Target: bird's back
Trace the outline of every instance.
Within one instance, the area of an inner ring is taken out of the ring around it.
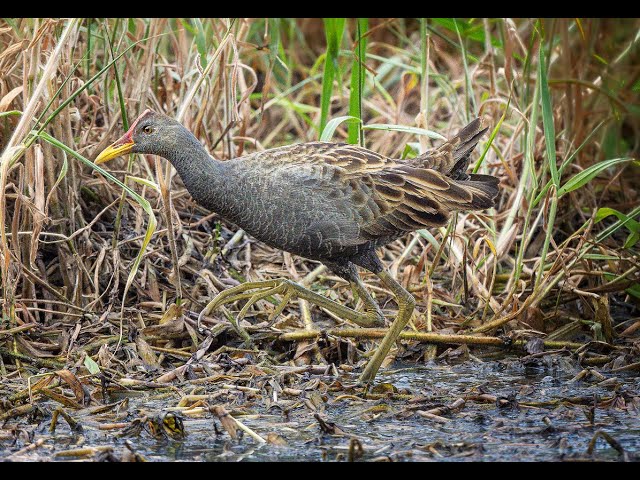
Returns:
[[[229,206],[223,215],[260,240],[275,247],[310,258],[324,260],[356,254],[363,249],[383,245],[411,231],[444,224],[452,211],[485,209],[493,206],[499,180],[493,176],[465,174],[470,154],[485,130],[477,119],[462,130],[458,135],[437,149],[411,160],[398,160],[389,158],[359,146],[324,142],[310,142],[272,149],[231,160],[226,162],[230,179]]]

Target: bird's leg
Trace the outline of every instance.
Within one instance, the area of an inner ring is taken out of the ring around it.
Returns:
[[[379,306],[375,301],[367,290],[361,279],[356,267],[352,262],[343,260],[335,262],[324,262],[332,271],[349,282],[353,291],[355,291],[365,304],[365,315],[360,314],[360,318],[351,320],[361,327],[367,327],[384,326],[384,316]]]
[[[240,300],[247,299],[247,303],[242,308],[235,320],[237,324],[246,314],[251,306],[260,300],[267,299],[276,294],[280,294],[284,297],[269,317],[269,321],[273,321],[282,311],[293,297],[304,299],[311,303],[326,309],[342,319],[351,321],[360,326],[369,326],[382,322],[383,318],[378,306],[368,293],[358,278],[358,282],[351,282],[360,294],[369,307],[366,313],[361,313],[342,305],[312,291],[288,279],[278,279],[255,282],[247,282],[220,292],[200,313],[198,319],[198,328],[202,329],[201,325],[202,319],[212,311],[224,304],[230,303]]]
[[[359,296],[365,304],[365,317],[359,321],[354,320],[355,323],[362,327],[367,327],[384,326],[384,316],[379,306],[366,289],[364,284],[359,277],[350,282],[352,288]]]
[[[410,319],[416,304],[414,297],[386,271],[382,270],[376,274],[389,289],[394,293],[399,308],[397,316],[391,325],[389,330],[382,340],[371,359],[369,361],[359,378],[359,382],[368,383],[373,381],[384,359],[391,348]]]

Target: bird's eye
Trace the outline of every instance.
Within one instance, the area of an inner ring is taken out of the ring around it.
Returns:
[[[143,132],[146,134],[151,134],[153,132],[153,128],[150,126],[147,126],[143,127]]]

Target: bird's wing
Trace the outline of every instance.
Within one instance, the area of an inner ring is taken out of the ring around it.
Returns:
[[[269,151],[269,158],[283,168],[296,172],[298,183],[303,184],[316,194],[329,199],[330,209],[345,213],[344,222],[357,222],[360,232],[359,239],[353,238],[354,244],[378,238],[444,224],[453,210],[478,210],[493,206],[498,180],[493,176],[465,175],[464,180],[456,180],[437,170],[389,158],[356,145],[313,142],[285,147]],[[470,136],[477,144],[477,133]],[[455,145],[468,143],[460,140]],[[477,126],[471,128],[467,130],[477,130]]]
[[[375,193],[370,195],[369,202],[359,208],[368,209],[372,214],[360,227],[371,238],[392,235],[396,232],[407,232],[422,228],[443,225],[454,210],[479,210],[491,207],[498,192],[498,179],[490,176],[473,175],[467,180],[454,180],[433,169],[419,168],[408,165],[397,165],[368,175],[359,181]],[[372,200],[376,206],[375,210],[368,208]]]
[[[346,171],[355,170],[359,171],[376,170],[388,165],[396,164],[397,162],[385,156],[359,146],[341,143],[319,142],[309,142],[275,148],[254,154],[256,160],[260,162],[266,162],[278,167],[297,169],[316,166],[334,167]]]

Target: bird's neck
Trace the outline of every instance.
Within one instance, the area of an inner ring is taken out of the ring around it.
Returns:
[[[190,194],[198,203],[219,214],[225,215],[228,206],[227,197],[228,175],[225,174],[225,163],[211,157],[193,134],[185,129],[186,135],[182,136],[178,146],[160,154],[171,162],[176,169]]]

